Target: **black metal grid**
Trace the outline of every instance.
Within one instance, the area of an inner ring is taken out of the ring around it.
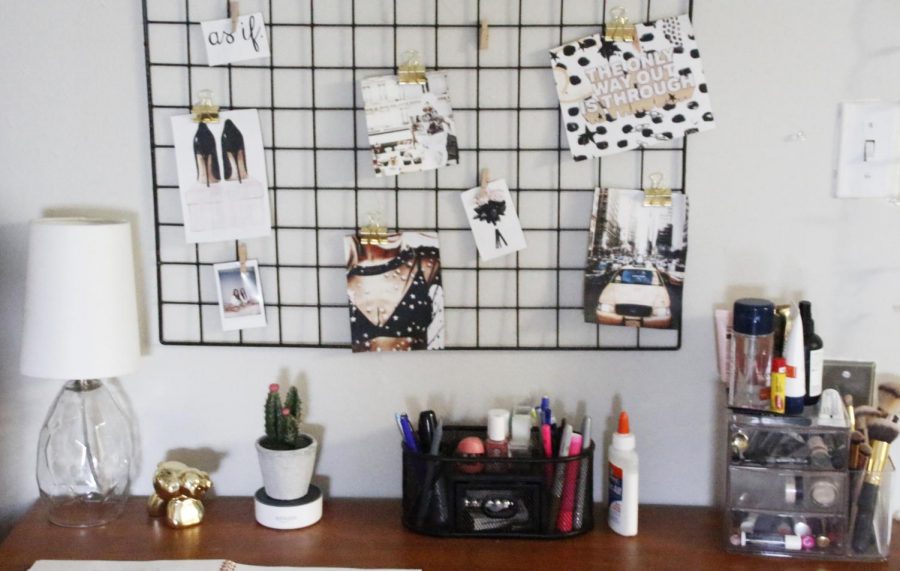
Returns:
[[[266,64],[237,64],[212,68],[197,59],[200,20],[225,17],[226,0],[143,0],[147,84],[152,158],[160,341],[164,344],[281,346],[349,348],[349,330],[343,266],[332,254],[343,250],[339,235],[353,233],[366,218],[363,203],[374,196],[386,205],[394,229],[440,231],[445,288],[448,349],[633,350],[675,350],[681,347],[681,328],[666,332],[583,324],[580,289],[586,256],[591,197],[595,186],[643,187],[649,173],[662,169],[674,190],[685,190],[687,139],[601,159],[591,169],[589,183],[568,171],[595,163],[572,161],[555,100],[525,101],[522,92],[553,85],[547,49],[595,32],[608,9],[607,0],[327,0],[278,0],[242,1],[242,11],[264,13],[272,56]],[[264,329],[221,333],[211,265],[237,258],[237,245],[184,245],[174,170],[174,146],[167,139],[169,115],[189,113],[192,98],[210,82],[227,87],[215,94],[223,109],[258,108],[264,133],[274,225],[271,237],[249,241],[251,258],[259,258],[269,325]],[[460,165],[424,174],[375,179],[372,173],[358,81],[364,77],[394,73],[400,53],[409,48],[424,52],[427,68],[448,71],[461,157]],[[461,209],[458,193],[476,186],[482,166],[491,166],[492,178],[507,178],[530,248],[489,264],[480,262],[463,215],[447,214],[448,209]],[[498,64],[485,61],[492,52],[477,49],[481,18],[502,12],[507,16],[491,24],[491,50],[503,38],[515,45],[515,61]],[[693,11],[693,0],[654,1],[666,10],[654,13],[652,0],[644,0],[630,14],[649,20]],[[441,33],[466,36],[474,49],[474,63],[446,63]],[[335,114],[352,114],[353,137],[349,143],[324,141],[318,126],[332,121]],[[373,64],[358,62],[363,34],[390,42],[390,55]],[[502,145],[484,142],[483,127],[495,127],[499,117],[514,118],[515,140]],[[515,75],[515,100],[505,105],[484,104],[484,91]],[[324,72],[346,79],[340,99],[350,93],[349,104],[331,104],[335,94],[317,94],[316,82],[327,83]],[[555,181],[531,186],[534,159],[554,155]],[[543,143],[523,145],[523,132],[531,132],[536,116],[552,113],[555,124],[543,134]],[[352,154],[352,180],[335,185],[322,174],[341,169],[337,153]],[[309,130],[307,140],[298,143],[297,132],[275,126],[290,114]],[[541,293],[535,303],[523,295],[536,278],[548,280],[552,294]],[[302,159],[313,161],[302,184],[284,174]],[[352,195],[352,221],[326,221],[327,208],[349,210],[347,196]],[[549,205],[549,224],[537,225],[528,221],[546,209],[528,199],[538,197]],[[264,87],[262,99],[235,94],[247,84]],[[401,204],[420,199],[427,206],[411,216]],[[525,45],[524,37],[544,34],[550,44]],[[314,254],[298,261],[293,252],[314,245]],[[351,56],[336,64],[330,54],[349,48]],[[280,36],[306,39],[294,45],[280,43]],[[514,297],[510,297],[503,281],[513,277]],[[529,251],[538,248],[548,256],[532,260]],[[474,82],[474,96],[458,97]],[[304,294],[288,295],[297,281]],[[327,35],[338,41],[324,48]],[[358,22],[363,6],[368,16]],[[442,19],[442,9],[455,17]],[[417,36],[434,40],[410,42]],[[410,20],[408,11],[422,12]]]

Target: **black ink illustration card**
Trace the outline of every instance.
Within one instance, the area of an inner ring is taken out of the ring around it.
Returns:
[[[645,206],[643,190],[597,188],[595,194],[589,241],[589,249],[584,285],[584,321],[603,324],[670,329],[679,329],[682,311],[682,293],[687,253],[687,198],[683,193],[673,192],[671,206]]]
[[[637,24],[633,43],[605,41],[599,33],[589,36],[551,50],[551,65],[556,82],[562,117],[572,155],[576,161],[613,154],[631,149],[657,144],[714,127],[714,120],[697,44],[689,17],[683,15],[645,24]]]
[[[505,179],[490,181],[483,191],[479,186],[460,194],[481,259],[487,261],[524,249],[527,244]]]
[[[427,72],[425,84],[400,84],[397,76],[383,76],[368,78],[362,81],[361,86],[365,107],[368,137],[372,152],[372,164],[376,176],[393,176],[404,173],[431,170],[459,163],[459,152],[448,88],[447,75],[442,72]]]
[[[346,236],[344,241],[347,270],[347,290],[350,303],[351,342],[353,352],[401,352],[417,350],[438,350],[444,348],[444,297],[442,287],[439,242],[436,234],[424,232],[391,233],[379,241],[362,241],[358,235]]]

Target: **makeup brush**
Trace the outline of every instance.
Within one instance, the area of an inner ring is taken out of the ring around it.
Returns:
[[[852,469],[859,470],[864,470],[868,462],[872,455],[873,450],[870,444],[864,443],[859,446],[858,453],[858,463]]]
[[[892,383],[883,383],[878,386],[878,398],[879,408],[886,413],[888,419],[896,423],[900,418],[900,383]]]
[[[857,429],[861,431],[868,441],[867,432],[867,424],[874,419],[884,418],[886,414],[876,407],[868,405],[864,405],[855,407],[854,412],[857,425]]]
[[[857,504],[857,509],[852,540],[852,548],[858,553],[866,552],[873,543],[875,534],[874,521],[882,475],[891,445],[900,433],[900,426],[886,420],[875,420],[869,426],[869,434],[872,450],[872,454],[867,463],[862,487]]]
[[[845,404],[849,421],[850,430],[853,431],[857,429],[856,424],[853,401],[853,396],[849,394],[843,396],[844,405]]]
[[[860,446],[865,443],[865,436],[859,431],[852,431],[850,437],[849,462],[849,468],[854,469],[858,464],[860,455],[859,450]],[[809,439],[812,443],[812,438]]]

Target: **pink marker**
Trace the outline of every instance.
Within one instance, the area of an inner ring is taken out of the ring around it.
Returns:
[[[565,479],[560,510],[557,522],[557,526],[560,532],[566,533],[572,531],[573,523],[573,516],[575,496],[575,489],[577,481],[578,470],[578,462],[574,461],[569,461],[566,467]],[[583,441],[582,435],[576,433],[572,435],[570,444],[568,457],[578,456],[581,452]]]

